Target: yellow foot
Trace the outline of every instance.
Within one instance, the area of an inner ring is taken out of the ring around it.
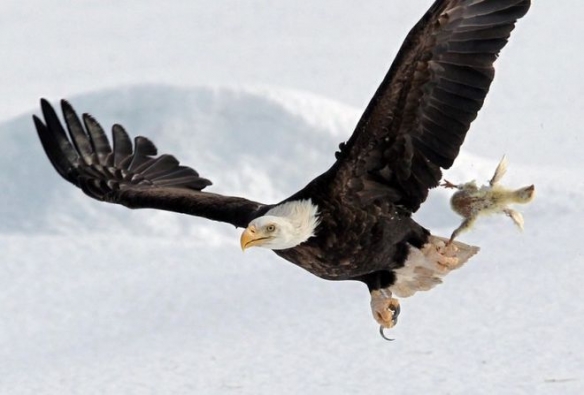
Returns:
[[[383,328],[391,328],[395,326],[400,312],[400,305],[398,299],[392,298],[392,295],[390,291],[386,289],[381,289],[371,292],[371,307],[374,318]]]
[[[458,268],[462,265],[462,263],[457,255],[459,250],[455,243],[449,241],[445,243],[443,240],[436,240],[434,243],[430,243],[425,245],[422,252],[429,260],[435,264],[438,273],[445,273]]]

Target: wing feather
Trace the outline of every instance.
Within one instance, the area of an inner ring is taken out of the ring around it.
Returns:
[[[83,125],[73,110],[67,102],[63,102],[63,113],[68,132],[74,147],[82,160],[87,164],[97,163],[97,158],[96,158],[88,135],[84,132]],[[44,101],[40,101],[43,108],[43,113],[49,129],[53,130],[57,127],[62,128],[62,127],[55,112],[48,102]],[[48,119],[49,114],[50,114],[52,121]]]
[[[112,128],[113,148],[100,124],[90,115],[84,114],[82,123],[71,105],[63,100],[61,105],[69,137],[52,106],[43,98],[40,102],[45,123],[38,116],[33,116],[35,126],[46,154],[56,170],[63,178],[80,188],[85,194],[97,200],[120,204],[132,208],[152,208],[183,213],[229,223],[243,228],[252,220],[270,207],[242,198],[202,192],[202,190],[212,183],[190,167],[182,166],[174,156],[165,154],[157,157],[157,149],[149,139],[139,136],[135,138],[133,147],[129,136],[122,126],[116,124]]]
[[[37,117],[33,115],[33,118],[37,131],[43,147],[51,163],[57,172],[65,179],[75,184],[75,182],[77,175],[74,168],[70,165],[80,160],[78,156],[62,131],[58,129],[53,129],[52,133],[49,132],[49,128]]]
[[[95,119],[88,114],[83,114],[83,121],[88,134],[91,145],[91,149],[97,159],[97,163],[101,165],[107,165],[106,158],[112,153],[112,149],[105,133],[103,129]]]
[[[515,22],[528,12],[531,0],[437,0],[408,35],[389,71],[366,109],[353,134],[337,155],[337,163],[321,179],[334,184],[333,190],[350,200],[364,197],[389,200],[414,212],[426,198],[429,189],[438,185],[442,168],[449,168],[457,156],[470,126],[482,106],[494,76],[493,65],[515,26]],[[356,182],[360,178],[377,182]],[[385,198],[381,192],[385,187]],[[366,188],[373,188],[369,194]]]
[[[139,172],[140,167],[149,161],[151,156],[157,155],[157,149],[151,141],[145,137],[141,136],[137,136],[134,140],[134,152],[129,163],[128,162],[127,169],[130,171],[134,172],[138,170]]]
[[[128,134],[122,126],[118,124],[114,124],[112,128],[113,146],[114,147],[113,152],[114,157],[113,162],[113,166],[119,167],[123,160],[131,156],[133,151],[132,144],[131,140]]]

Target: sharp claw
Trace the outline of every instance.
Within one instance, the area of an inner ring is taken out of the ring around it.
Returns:
[[[386,336],[384,331],[385,329],[384,327],[380,325],[379,330],[379,332],[381,336],[384,340],[390,341],[394,341],[395,339],[390,338]]]
[[[394,327],[397,323],[398,317],[401,311],[401,305],[398,304],[398,305],[394,307],[393,305],[389,307],[389,310],[392,311],[392,321]]]
[[[392,327],[396,325],[397,323],[398,317],[401,311],[401,305],[397,304],[399,305],[393,306],[395,305],[391,305],[387,308],[392,312]],[[380,325],[379,330],[379,332],[381,336],[384,340],[390,341],[394,341],[395,339],[387,337],[385,334],[385,330],[386,328],[384,326]]]
[[[385,336],[385,329],[387,329],[388,328],[384,328],[383,325],[379,325],[379,333],[383,339],[384,340],[388,340],[386,341],[391,342],[395,340],[389,337]]]

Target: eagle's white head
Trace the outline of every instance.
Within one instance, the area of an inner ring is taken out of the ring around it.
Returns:
[[[242,234],[240,240],[242,250],[254,246],[268,248],[273,250],[286,249],[294,247],[305,241],[309,238],[315,235],[315,231],[319,222],[318,213],[318,207],[309,200],[301,200],[287,202],[270,209],[265,215],[257,218],[250,222],[248,226]]]

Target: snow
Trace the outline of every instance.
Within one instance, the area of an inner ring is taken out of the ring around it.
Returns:
[[[130,133],[150,136],[161,152],[172,153],[215,183],[209,190],[273,202],[295,191],[332,164],[337,144],[348,137],[408,30],[432,1],[428,0],[355,2],[344,0],[247,1],[179,1],[163,6],[153,1],[5,1],[0,19],[3,59],[0,83],[7,97],[0,109],[0,172],[4,190],[0,196],[0,394],[171,394],[200,393],[219,394],[296,393],[577,394],[584,393],[584,298],[581,243],[584,188],[579,121],[584,83],[580,77],[581,57],[575,51],[584,32],[581,1],[565,0],[561,8],[550,2],[534,2],[531,12],[521,21],[498,62],[495,83],[453,169],[444,174],[449,181],[488,180],[502,155],[507,154],[510,168],[502,184],[516,187],[535,183],[537,196],[531,205],[516,207],[525,214],[525,231],[521,234],[506,216],[482,219],[460,240],[481,246],[481,252],[432,291],[402,300],[402,315],[389,344],[380,339],[369,309],[369,296],[362,284],[323,281],[259,248],[240,253],[237,229],[177,214],[129,210],[92,201],[60,179],[44,156],[29,116],[38,112],[38,97],[68,98],[80,112],[90,111],[105,127],[119,121]],[[416,218],[438,235],[449,235],[461,220],[447,209],[450,191],[435,190]]]

